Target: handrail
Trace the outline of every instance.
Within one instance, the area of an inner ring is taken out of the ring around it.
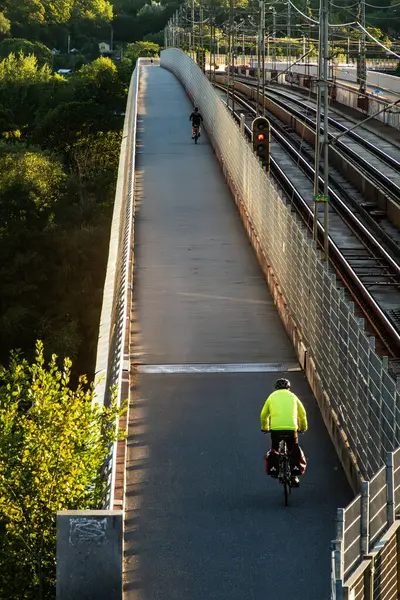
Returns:
[[[109,406],[115,394],[118,406],[125,400],[121,397],[124,371],[129,369],[124,360],[124,350],[127,332],[128,299],[129,291],[129,270],[133,231],[132,223],[134,206],[134,180],[136,137],[137,105],[141,59],[139,59],[132,75],[128,95],[124,124],[112,221],[106,274],[103,295],[95,369],[95,397],[94,402],[103,406]],[[103,475],[107,481],[106,494],[101,508],[113,509],[114,501],[116,466],[116,453],[117,443],[114,443],[103,469]],[[114,425],[118,428],[118,419]]]

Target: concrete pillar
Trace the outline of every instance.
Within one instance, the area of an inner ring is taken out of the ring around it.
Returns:
[[[87,511],[61,511],[57,513],[57,575],[56,596],[57,600],[122,600],[122,571],[123,511],[95,510]]]

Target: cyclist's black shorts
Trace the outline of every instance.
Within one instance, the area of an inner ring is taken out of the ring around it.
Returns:
[[[293,450],[294,446],[298,444],[298,432],[293,430],[271,430],[271,445],[274,450],[279,451],[279,444],[282,439],[285,439],[289,453]]]

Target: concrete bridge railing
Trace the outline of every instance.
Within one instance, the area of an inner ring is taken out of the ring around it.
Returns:
[[[137,105],[139,86],[140,58],[131,79],[126,108],[115,198],[110,237],[108,261],[104,289],[95,370],[96,384],[95,389],[97,402],[107,406],[115,397],[119,406],[128,396],[129,386],[129,324],[130,294],[132,271],[134,190]],[[104,467],[104,476],[107,480],[107,489],[102,508],[108,509],[121,508],[122,494],[115,495],[118,442],[111,448],[108,460]]]

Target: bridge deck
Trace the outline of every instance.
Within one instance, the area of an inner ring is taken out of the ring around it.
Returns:
[[[188,116],[192,107],[184,91],[172,74],[156,66],[143,69],[139,111],[139,134],[136,178],[137,206],[132,366],[138,370],[130,411],[126,481],[125,592],[126,600],[286,600],[295,597],[305,600],[329,599],[330,540],[334,537],[335,508],[346,505],[352,496],[303,373],[295,371],[288,374],[308,411],[310,430],[301,441],[309,458],[309,469],[299,490],[293,491],[290,507],[284,508],[282,488],[263,474],[263,456],[269,440],[259,432],[259,411],[279,372],[272,371],[278,362],[282,369],[296,368],[296,359],[269,294],[217,162],[205,134],[197,147],[191,140]],[[255,363],[263,363],[264,372],[249,373]]]

